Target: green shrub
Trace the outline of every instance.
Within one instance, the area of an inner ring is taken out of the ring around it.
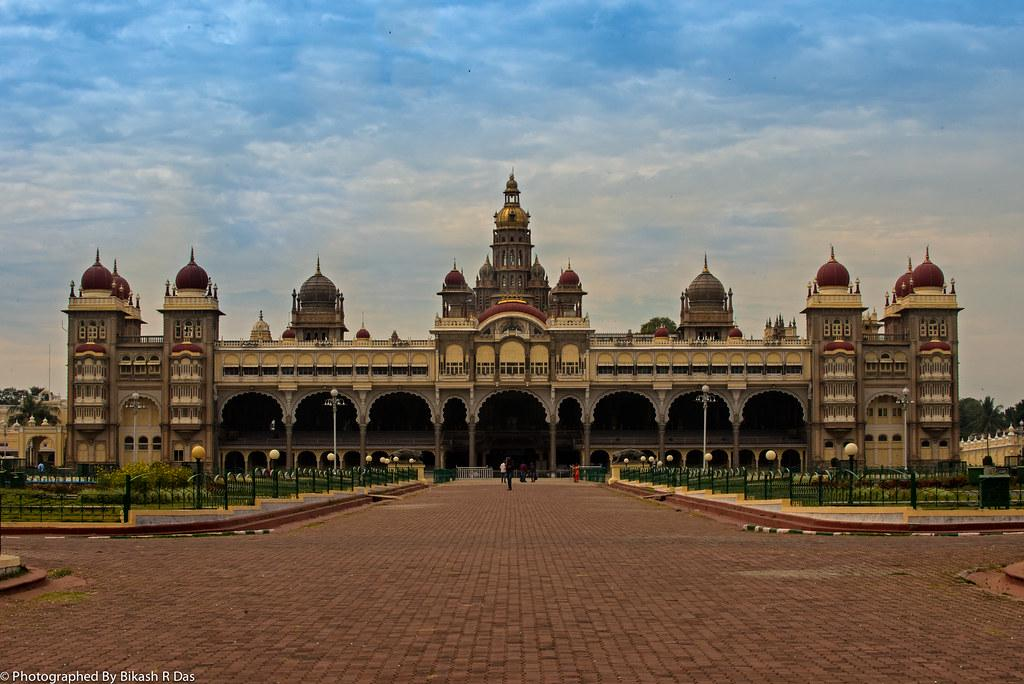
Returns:
[[[126,476],[130,476],[133,480],[132,485],[133,491],[146,491],[150,488],[172,488],[185,487],[193,473],[190,469],[177,465],[173,465],[162,462],[136,463],[127,464],[118,470],[102,473],[97,476],[97,486],[101,489],[123,488]]]

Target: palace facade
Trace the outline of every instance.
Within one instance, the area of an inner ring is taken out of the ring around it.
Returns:
[[[326,454],[335,450],[349,466],[398,449],[412,450],[433,466],[496,464],[506,456],[551,467],[571,463],[605,463],[627,447],[698,466],[709,452],[715,465],[752,465],[774,450],[785,467],[805,467],[844,458],[843,445],[856,443],[859,460],[877,466],[958,458],[958,308],[955,287],[925,251],[924,261],[898,276],[881,318],[862,303],[860,284],[832,254],[807,285],[802,336],[794,320],[769,319],[758,337],[746,336],[735,326],[733,293],[710,270],[707,262],[681,294],[679,327],[646,334],[595,332],[583,310],[583,281],[568,263],[551,279],[533,249],[530,214],[521,205],[517,181],[510,175],[501,208],[494,214],[490,250],[472,283],[455,267],[442,278],[440,310],[426,338],[375,337],[363,327],[349,337],[342,293],[320,266],[291,295],[291,324],[278,338],[259,314],[248,340],[221,340],[219,290],[193,256],[165,286],[159,334],[145,334],[139,300],[122,274],[96,260],[71,287],[68,303],[68,463],[122,463],[135,460],[187,461],[192,447],[201,444],[211,456],[207,468],[236,470],[266,465],[270,449],[279,449],[285,466],[327,466]],[[702,387],[711,395],[705,418]]]

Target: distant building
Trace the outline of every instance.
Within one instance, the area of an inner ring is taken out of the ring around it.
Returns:
[[[853,442],[868,465],[900,465],[907,461],[948,460],[958,457],[957,303],[955,289],[926,251],[924,261],[900,276],[880,318],[863,305],[859,284],[833,254],[807,285],[804,337],[798,336],[796,320],[768,319],[761,339],[746,338],[735,325],[733,296],[705,263],[681,295],[680,326],[648,334],[594,332],[584,311],[582,280],[567,261],[552,284],[533,247],[529,213],[521,205],[517,181],[510,176],[494,224],[490,249],[471,286],[456,265],[442,278],[441,307],[427,338],[403,340],[394,333],[376,339],[363,327],[348,339],[342,293],[316,262],[315,272],[291,295],[291,325],[276,339],[260,314],[248,340],[219,340],[220,305],[217,288],[193,257],[165,287],[159,335],[144,335],[141,305],[123,276],[105,269],[98,256],[71,291],[68,306],[69,461],[80,463],[110,463],[136,460],[187,461],[192,445],[204,445],[216,470],[265,466],[270,448],[281,451],[283,465],[326,466],[326,454],[336,447],[328,390],[341,393],[336,415],[337,451],[349,465],[399,449],[412,449],[433,464],[495,464],[506,456],[543,465],[605,462],[627,446],[697,466],[705,449],[701,386],[708,385],[714,400],[707,409],[706,448],[716,465],[752,465],[773,449],[786,467],[805,467],[844,458],[843,445]]]
[[[0,469],[30,467],[42,463],[53,466],[64,465],[67,430],[64,423],[68,405],[60,397],[44,391],[38,398],[39,402],[50,410],[56,418],[54,422],[44,419],[38,423],[33,417],[23,422],[16,419],[18,406],[0,404]]]

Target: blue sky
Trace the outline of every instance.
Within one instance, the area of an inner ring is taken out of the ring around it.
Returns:
[[[291,292],[311,272],[317,254],[346,297],[347,315],[379,335],[425,336],[439,305],[434,293],[454,257],[471,277],[487,252],[491,224],[509,168],[515,166],[542,263],[554,276],[570,257],[590,295],[584,305],[599,330],[635,329],[651,315],[678,316],[679,293],[697,273],[706,250],[713,270],[735,293],[739,322],[747,334],[758,333],[766,317],[798,317],[807,284],[831,245],[861,283],[867,304],[879,308],[909,255],[919,262],[926,244],[961,296],[961,392],[1013,402],[1024,396],[1013,361],[1024,327],[1009,294],[1019,288],[1024,92],[1024,4],[999,2],[715,3],[540,2],[536,3],[67,3],[0,0],[0,282],[6,293],[0,342],[0,385],[46,384],[48,344],[60,379],[64,360],[60,308],[98,245],[108,266],[114,258],[143,300],[144,315],[153,322],[165,281],[186,261],[190,244],[220,286],[225,338],[245,336],[260,308],[277,334],[286,326]]]

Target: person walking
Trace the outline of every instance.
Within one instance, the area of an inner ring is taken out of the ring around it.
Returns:
[[[506,473],[506,477],[507,487],[510,492],[512,488],[512,472],[513,466],[511,458],[507,457],[503,463],[504,468]]]
[[[503,460],[500,465],[500,473],[501,483],[504,483],[507,475],[507,463]]]
[[[520,481],[521,482],[525,483],[526,481],[527,466],[525,462],[522,462],[519,467],[519,471]]]

